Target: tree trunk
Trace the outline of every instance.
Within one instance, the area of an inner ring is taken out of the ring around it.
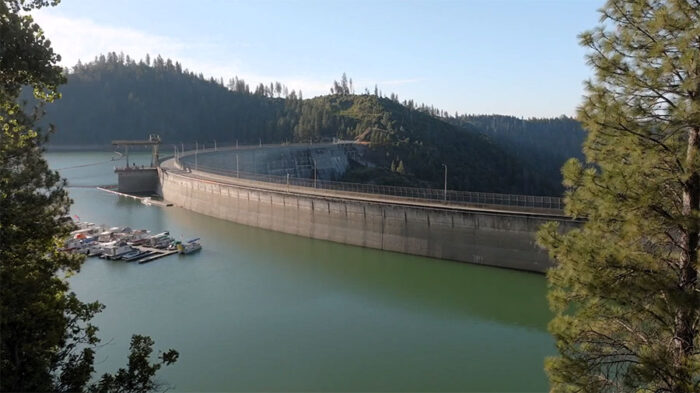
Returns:
[[[682,216],[688,221],[681,236],[681,243],[684,247],[679,262],[679,286],[681,303],[675,317],[674,336],[674,365],[676,373],[674,380],[673,392],[686,392],[692,390],[692,377],[686,368],[689,364],[694,350],[694,340],[697,333],[694,324],[697,318],[698,310],[696,290],[698,277],[697,268],[697,250],[700,230],[697,221],[692,212],[697,210],[700,204],[700,176],[694,164],[697,154],[700,149],[700,127],[694,127],[689,131],[686,161],[686,166],[691,172],[684,185],[683,196]]]

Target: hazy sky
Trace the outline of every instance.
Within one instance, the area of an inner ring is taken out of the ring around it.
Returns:
[[[261,82],[279,81],[294,89],[302,89],[305,97],[328,93],[331,82],[345,72],[353,78],[356,91],[377,86],[386,94],[394,91],[402,99],[412,99],[453,112],[468,113],[496,113],[527,117],[572,115],[583,94],[582,83],[591,73],[577,39],[579,33],[596,25],[602,1],[572,0],[395,1],[144,1],[63,0],[58,6],[36,12],[34,16],[63,58],[62,65],[71,66],[79,60],[90,61],[99,53],[121,51],[138,59],[148,53],[178,60],[190,70],[225,79],[238,75],[252,85]]]

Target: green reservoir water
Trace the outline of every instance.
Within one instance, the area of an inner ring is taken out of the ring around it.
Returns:
[[[160,208],[83,186],[117,183],[109,153],[65,152],[45,154],[53,169],[93,163],[101,164],[60,170],[71,186],[72,212],[85,221],[150,229],[153,233],[168,230],[178,238],[202,237],[203,251],[186,257],[170,256],[145,265],[88,258],[79,274],[71,278],[71,287],[83,301],[100,300],[107,308],[95,319],[104,345],[98,351],[96,365],[98,372],[113,371],[125,365],[130,336],[136,332],[154,337],[158,349],[176,348],[180,353],[179,362],[158,372],[159,379],[179,391],[547,391],[547,383],[543,368],[544,358],[556,351],[545,327],[551,316],[547,308],[545,278],[539,275],[360,248],[262,230],[204,216],[175,207]],[[139,155],[137,163],[148,163],[148,155]]]

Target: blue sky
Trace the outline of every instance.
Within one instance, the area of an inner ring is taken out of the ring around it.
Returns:
[[[327,93],[332,81],[345,72],[354,79],[356,92],[377,85],[385,93],[396,92],[402,99],[411,99],[454,112],[507,114],[521,117],[573,115],[583,93],[582,82],[592,74],[584,59],[585,49],[578,47],[577,34],[598,24],[598,10],[603,0],[381,1],[95,1],[63,0],[61,4],[35,13],[36,18],[63,58],[63,65],[70,66],[79,60],[88,61],[100,53],[119,50],[136,58],[158,53],[179,61],[186,67],[209,76],[228,78],[236,75],[251,83],[280,81],[295,89],[301,89],[306,97]]]

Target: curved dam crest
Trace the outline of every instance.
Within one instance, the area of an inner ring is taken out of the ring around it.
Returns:
[[[220,175],[200,170],[183,170],[171,159],[162,163],[159,169],[159,192],[165,200],[177,206],[210,216],[265,229],[334,242],[435,258],[544,273],[552,264],[546,251],[536,245],[535,234],[540,225],[549,221],[559,221],[562,228],[578,226],[578,222],[562,215],[520,211],[506,207],[502,209],[473,207],[428,201],[424,202],[408,201],[380,195],[360,195],[356,193],[277,184]],[[252,150],[248,150],[246,170],[251,165],[268,173],[281,174],[300,167],[294,160],[302,152],[295,146],[295,152],[282,152],[283,159],[274,160],[272,165],[263,158],[249,159]],[[318,146],[313,156],[323,156],[328,177],[345,169],[347,165],[340,156],[343,149],[337,146],[325,152]],[[232,151],[199,154],[208,165],[219,165],[230,170]],[[272,157],[258,153],[257,157]],[[275,157],[281,157],[278,150]]]

